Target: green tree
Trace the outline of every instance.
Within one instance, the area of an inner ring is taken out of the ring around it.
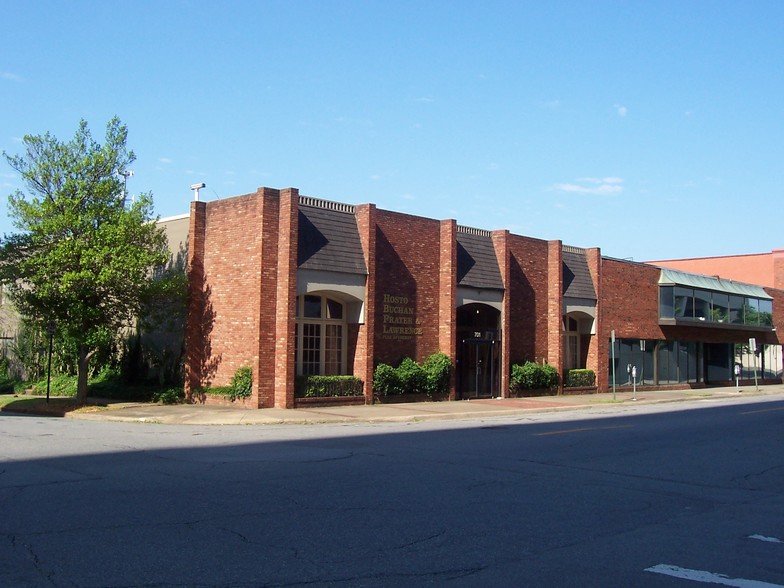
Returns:
[[[124,172],[136,156],[126,148],[127,128],[116,117],[107,124],[104,144],[93,141],[86,121],[81,121],[73,139],[62,143],[48,133],[23,137],[25,152],[20,155],[3,154],[9,165],[20,174],[26,188],[9,196],[9,215],[19,232],[4,236],[0,242],[0,278],[20,312],[44,327],[53,321],[59,335],[72,339],[77,345],[77,402],[86,401],[89,360],[101,346],[117,338],[124,328],[132,323],[160,286],[152,276],[168,259],[165,234],[152,220],[152,196],[144,194],[131,203],[125,202],[122,183],[118,172]]]

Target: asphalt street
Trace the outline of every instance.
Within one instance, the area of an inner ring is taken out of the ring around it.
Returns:
[[[250,586],[693,586],[707,582],[750,588],[784,586],[784,400],[766,397],[616,408],[599,413],[587,410],[455,421],[226,427],[76,420],[0,414],[0,586],[100,587]]]

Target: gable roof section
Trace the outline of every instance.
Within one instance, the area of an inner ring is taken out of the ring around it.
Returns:
[[[596,300],[597,298],[585,255],[581,253],[564,250],[562,254],[563,268],[563,295],[566,297]]]
[[[351,213],[324,208],[299,205],[298,251],[298,267],[302,269],[329,271],[366,275],[367,271],[355,216]]]
[[[480,288],[503,290],[503,283],[491,237],[489,232],[458,227],[457,236],[457,282],[459,286],[469,286]]]

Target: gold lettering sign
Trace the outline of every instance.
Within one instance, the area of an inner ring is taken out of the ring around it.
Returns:
[[[415,308],[409,305],[409,298],[405,296],[401,296],[388,294],[384,294],[382,308],[382,338],[393,340],[410,340],[411,338],[422,334],[422,320],[415,316]]]

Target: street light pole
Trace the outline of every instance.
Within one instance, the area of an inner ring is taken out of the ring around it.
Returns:
[[[128,177],[132,177],[134,174],[133,170],[125,170],[123,171],[118,171],[117,174],[123,178],[123,189],[122,196],[123,206],[125,205],[125,201],[127,192],[127,181]]]

